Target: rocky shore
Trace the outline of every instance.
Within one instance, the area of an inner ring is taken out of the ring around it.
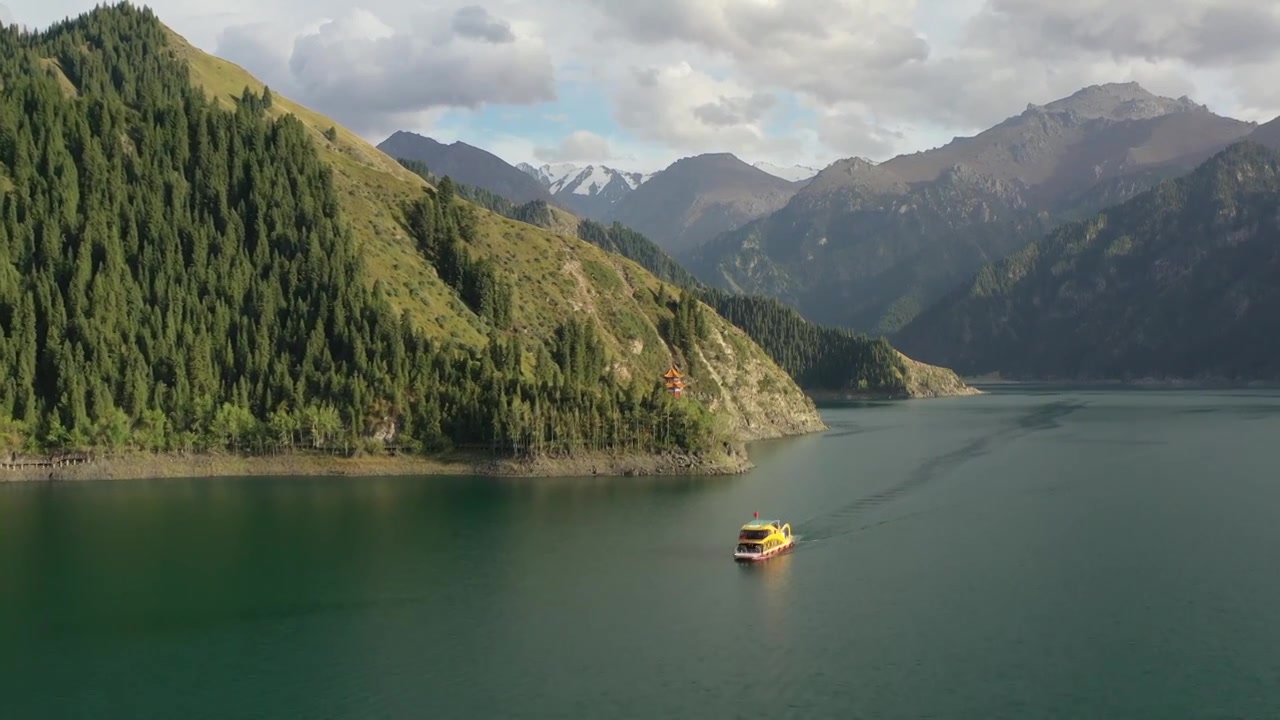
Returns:
[[[565,458],[545,457],[529,459],[498,458],[472,453],[456,453],[435,457],[405,455],[344,457],[308,452],[263,456],[249,456],[226,453],[184,454],[129,453],[80,459],[77,463],[32,461],[0,467],[0,482],[21,482],[248,476],[328,476],[461,475],[545,477],[557,476],[725,475],[742,473],[753,467],[742,446],[734,446],[719,452],[702,455],[682,453],[640,454],[584,453]]]

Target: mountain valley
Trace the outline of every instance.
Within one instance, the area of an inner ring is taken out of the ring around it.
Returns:
[[[1163,237],[1174,232],[1153,215],[1164,212],[1159,203],[1131,204],[1139,198],[1175,198],[1199,206],[1209,200],[1194,192],[1159,190],[1240,157],[1222,152],[1242,142],[1280,148],[1280,119],[1260,125],[1218,115],[1188,98],[1160,97],[1131,82],[1090,86],[1064,98],[1026,110],[973,137],[958,138],[941,147],[876,163],[860,158],[840,159],[808,178],[806,169],[745,163],[730,155],[704,155],[682,160],[651,176],[616,182],[595,168],[524,168],[546,177],[546,187],[566,187],[563,177],[599,175],[595,187],[616,187],[607,210],[574,211],[581,217],[615,223],[657,246],[630,246],[634,257],[669,279],[692,274],[698,287],[721,289],[736,297],[776,298],[819,325],[887,336],[914,358],[971,373],[1001,373],[1019,377],[1130,377],[1142,374],[1249,377],[1246,367],[1187,360],[1169,366],[1139,362],[1123,338],[1134,330],[1120,322],[1119,301],[1104,291],[1091,301],[1099,335],[1063,336],[1076,317],[1056,331],[1061,340],[1022,347],[1036,327],[1053,327],[1062,311],[1042,294],[1052,287],[1060,296],[1086,280],[1066,274],[1055,287],[1039,276],[1021,281],[1042,285],[999,286],[1009,293],[990,296],[991,278],[1032,274],[1037,259],[1063,245],[1059,236],[1122,216]],[[1215,325],[1252,327],[1265,322],[1270,306],[1257,284],[1233,285],[1208,258],[1206,267],[1184,266],[1198,281],[1182,291],[1211,308],[1222,294],[1259,311],[1213,319]],[[1117,261],[1106,268],[1110,288],[1126,288],[1125,301],[1140,305],[1166,292],[1134,275],[1140,267]],[[1178,344],[1171,328],[1154,319],[1143,335],[1171,358]],[[1105,352],[1117,359],[1050,362],[1040,352],[1058,353],[1062,358]],[[1269,198],[1268,185],[1217,190]],[[1261,253],[1271,236],[1261,227],[1248,246]],[[1215,256],[1209,239],[1197,256]],[[1246,163],[1238,168],[1244,174],[1262,167]],[[771,170],[767,180],[746,170]],[[1200,223],[1198,217],[1180,216],[1182,223]],[[592,237],[609,237],[603,226]]]

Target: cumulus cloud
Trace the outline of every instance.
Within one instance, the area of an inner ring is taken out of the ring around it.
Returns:
[[[1280,37],[1280,6],[1270,2],[1252,0],[1076,0],[1067,3],[1053,0],[991,0],[976,19],[977,39],[997,40],[1025,55],[1035,57],[1084,52],[1105,53],[1118,58],[1139,58],[1149,60],[1175,59],[1197,64],[1221,64],[1272,58],[1276,55],[1275,37]]]
[[[393,28],[371,12],[357,8],[298,35],[290,48],[283,48],[263,26],[230,27],[220,38],[218,54],[259,69],[264,78],[292,91],[299,100],[332,115],[359,132],[384,126],[390,118],[444,108],[476,108],[489,104],[529,105],[556,99],[553,64],[540,40],[518,38],[509,26],[475,5],[455,11],[449,24],[438,23],[436,17],[427,17]]]
[[[632,68],[614,83],[614,114],[617,121],[641,139],[658,142],[683,150],[703,152],[726,150],[753,152],[768,144],[769,139],[761,121],[773,101],[731,80],[721,80],[699,71],[685,61],[674,65]]]
[[[525,106],[555,99],[557,80],[564,89],[565,105],[534,110],[540,116],[583,117],[575,102],[606,104],[618,126],[617,132],[590,126],[608,137],[613,155],[659,153],[664,161],[691,152],[727,151],[789,165],[800,147],[817,165],[838,155],[863,155],[880,159],[981,130],[1021,111],[1027,103],[1044,104],[1093,83],[1137,81],[1154,93],[1190,96],[1220,113],[1264,121],[1279,113],[1280,3],[1272,0],[696,0],[453,0],[430,4],[426,15],[389,0],[362,0],[356,11],[333,0],[241,0],[229,9],[240,17],[211,50],[243,65],[290,96],[372,136],[374,129],[422,128],[441,112],[498,104]],[[189,38],[208,37],[230,21],[220,15],[194,15],[188,0],[153,0],[158,14]],[[524,160],[574,150],[565,143],[519,144]],[[21,5],[22,19],[42,25],[65,13],[56,3],[41,11]],[[798,106],[806,109],[803,126],[778,124]],[[517,117],[500,129],[513,137],[525,131]],[[494,128],[474,129],[491,138]]]
[[[1093,83],[1137,81],[1152,91],[1168,95],[1214,96],[1218,109],[1276,108],[1280,100],[1270,79],[1280,67],[1280,3],[1243,0],[985,0],[981,3],[945,0],[707,0],[691,3],[680,0],[584,0],[599,11],[607,38],[684,53],[697,50],[729,65],[728,82],[800,95],[816,110],[819,137],[832,150],[883,156],[893,151],[911,150],[909,129],[921,126],[949,128],[957,135],[975,132],[1020,111],[1028,102],[1045,103]],[[696,115],[705,124],[734,115],[711,100]],[[1233,83],[1228,95],[1217,81],[1227,72]],[[938,12],[948,16],[946,24],[930,21]]]
[[[579,130],[572,133],[555,146],[540,146],[533,149],[534,156],[541,161],[551,163],[576,162],[599,162],[611,160],[614,156],[607,139],[589,131]]]
[[[694,114],[706,124],[716,126],[731,126],[752,123],[761,119],[767,111],[775,107],[776,99],[775,95],[764,93],[755,93],[746,97],[720,97],[714,102],[705,103],[694,108]]]
[[[516,39],[508,23],[489,14],[487,10],[479,6],[469,6],[460,9],[455,14],[452,21],[452,27],[459,36],[483,40],[493,43],[511,43]]]
[[[842,105],[819,110],[818,137],[825,146],[846,156],[854,156],[880,160],[890,154],[904,139],[904,133],[880,124],[863,108]]]
[[[913,26],[915,3],[910,0],[757,0],[645,0],[588,0],[611,22],[608,32],[640,43],[663,44],[678,40],[726,56],[757,81],[808,92],[828,102],[858,99],[858,79],[929,58],[929,44]]]
[[[1274,119],[1280,114],[1280,84],[1276,84],[1276,78],[1280,73],[1280,64],[1255,63],[1232,68],[1227,75],[1230,79],[1232,85],[1238,89],[1240,107],[1237,114],[1241,119],[1264,122]]]

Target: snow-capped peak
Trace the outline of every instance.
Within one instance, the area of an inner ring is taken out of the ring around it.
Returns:
[[[545,186],[549,187],[561,181],[567,177],[575,175],[581,171],[580,167],[571,163],[545,164],[537,168],[527,163],[520,163],[517,168],[537,179]]]
[[[527,163],[520,163],[517,168],[539,180],[554,197],[566,203],[565,207],[583,216],[595,218],[604,217],[612,206],[657,173],[645,173],[624,171],[602,165],[577,166],[570,163],[550,164],[535,167]]]
[[[796,182],[809,179],[815,176],[820,171],[807,166],[795,165],[788,167],[779,166],[768,162],[761,161],[761,162],[754,163],[753,167],[767,173],[791,182]]]
[[[553,194],[569,193],[595,197],[607,191],[614,201],[625,193],[638,187],[645,178],[639,173],[623,172],[606,166],[588,165],[553,182],[549,188]]]

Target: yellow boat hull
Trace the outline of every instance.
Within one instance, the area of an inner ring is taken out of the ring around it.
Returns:
[[[794,547],[794,538],[783,545],[776,546],[770,549],[757,552],[741,552],[735,551],[734,556],[735,560],[739,562],[756,562],[766,560],[781,554],[790,550]]]

